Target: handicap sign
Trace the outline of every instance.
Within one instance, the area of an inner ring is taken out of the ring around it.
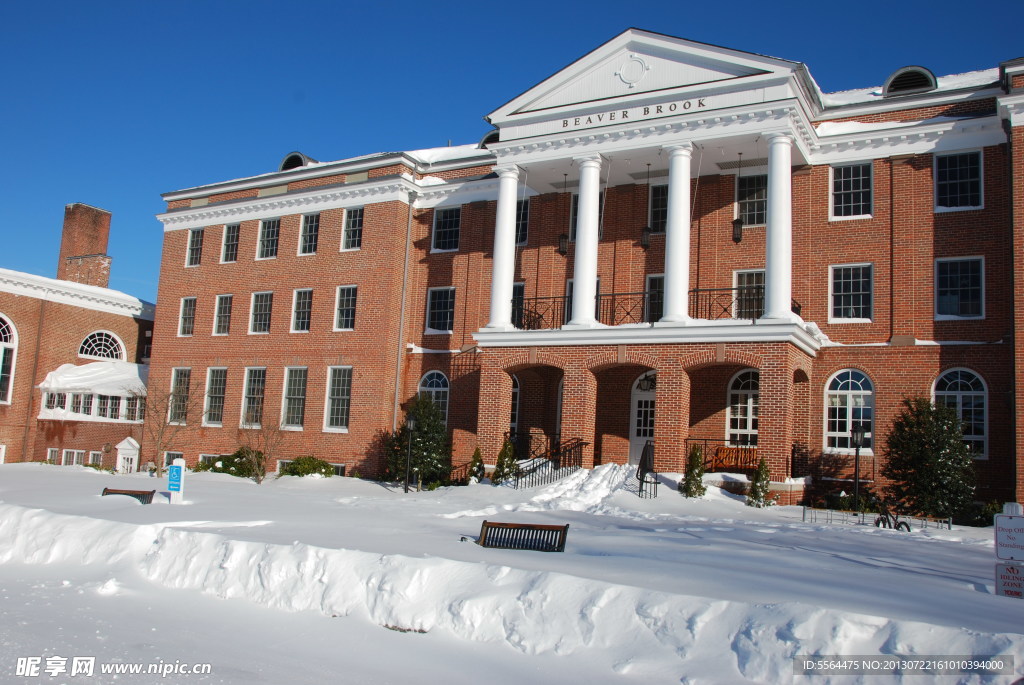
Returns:
[[[172,492],[181,492],[182,478],[183,467],[179,465],[171,465],[168,469],[168,489]]]

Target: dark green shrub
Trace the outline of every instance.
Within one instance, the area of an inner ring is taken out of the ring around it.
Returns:
[[[492,483],[496,485],[515,478],[517,465],[515,458],[514,446],[510,441],[505,440],[497,458],[496,465],[491,477]]]
[[[334,468],[332,464],[318,458],[311,456],[303,456],[295,459],[281,468],[278,477],[285,476],[298,476],[319,475],[325,477],[330,477],[334,475]]]
[[[750,483],[750,486],[746,502],[747,506],[760,508],[775,505],[775,499],[769,496],[770,490],[770,473],[765,459],[762,457]]]
[[[477,447],[474,452],[468,469],[468,475],[470,479],[476,478],[479,482],[484,476],[484,465],[481,452],[479,447]]]
[[[417,472],[424,487],[429,490],[449,483],[451,474],[451,448],[446,427],[439,409],[430,399],[417,397],[410,405],[406,415],[416,419],[416,428],[413,433],[411,455],[409,451],[409,431],[404,421],[396,432],[386,433],[383,437],[385,461],[384,481],[404,481],[406,476],[406,462],[410,459],[411,481],[415,480]]]
[[[702,497],[706,491],[706,487],[703,483],[702,478],[705,472],[703,452],[701,445],[694,444],[690,446],[686,467],[686,470],[683,481],[678,486],[679,491],[687,497]]]
[[[262,453],[243,446],[230,455],[223,455],[209,467],[209,472],[224,473],[243,478],[255,478],[257,465],[263,458]]]

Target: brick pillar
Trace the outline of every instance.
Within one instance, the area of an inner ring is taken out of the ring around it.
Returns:
[[[480,385],[477,426],[477,441],[485,463],[495,464],[504,439],[504,434],[508,430],[511,406],[512,380],[509,374],[494,364],[494,355],[483,354],[481,361]]]
[[[686,461],[686,446],[685,442],[689,435],[691,383],[689,375],[674,359],[657,368],[657,383],[655,409],[655,470],[684,472]]]
[[[784,345],[773,345],[770,353],[764,355],[759,374],[760,383],[759,402],[758,453],[766,459],[769,467],[771,480],[779,481],[790,476],[790,452],[793,439],[793,417],[794,407],[793,370],[789,364],[787,351]]]
[[[594,447],[597,395],[597,381],[593,373],[588,369],[575,366],[565,370],[563,386],[561,438],[564,443],[567,439],[578,438],[589,443],[584,450],[583,465],[587,468],[594,468]]]
[[[66,204],[57,274],[57,278],[102,287],[108,287],[111,258],[105,254],[108,246],[111,212],[80,203]]]

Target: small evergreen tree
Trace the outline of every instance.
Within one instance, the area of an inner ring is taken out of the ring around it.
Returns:
[[[505,440],[499,453],[494,471],[491,478],[493,484],[500,484],[515,477],[516,471],[516,462],[513,444],[509,440]]]
[[[882,475],[892,481],[887,492],[897,502],[899,507],[908,512],[940,517],[951,517],[965,510],[973,501],[975,477],[971,456],[962,438],[961,422],[955,411],[947,407],[934,405],[924,397],[903,399],[903,407],[886,439],[887,462],[882,469]]]
[[[703,483],[702,478],[705,472],[702,446],[696,444],[690,445],[684,479],[679,488],[682,493],[687,497],[702,497],[706,491],[706,487]]]
[[[484,466],[480,449],[478,445],[474,452],[468,469],[468,476],[470,480],[475,479],[478,481],[482,479],[484,475]]]
[[[762,457],[759,462],[750,484],[750,488],[747,498],[746,505],[759,508],[774,505],[774,499],[769,496],[770,488],[770,473],[765,459]]]
[[[451,448],[445,423],[438,407],[428,398],[417,397],[410,405],[406,415],[415,418],[416,427],[412,435],[411,459],[409,451],[409,432],[405,421],[396,432],[387,434],[384,439],[385,455],[385,480],[404,481],[406,472],[406,462],[409,457],[411,470],[417,471],[422,483],[429,488],[448,483],[451,475]]]

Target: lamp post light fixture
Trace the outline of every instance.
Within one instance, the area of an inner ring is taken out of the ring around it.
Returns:
[[[864,422],[853,422],[851,429],[851,443],[855,449],[855,467],[854,498],[854,510],[860,512],[859,501],[860,469],[860,451],[864,444],[867,431]]]
[[[406,425],[408,433],[408,444],[407,455],[406,474],[404,488],[405,493],[409,492],[410,475],[411,465],[411,454],[413,438],[416,426],[416,421],[414,417],[408,416],[406,420]]]
[[[737,244],[742,241],[742,232],[744,223],[742,219],[738,214],[737,218],[732,221],[732,240]],[[739,153],[738,158],[738,168],[736,181],[737,187],[739,185],[742,174],[742,153]],[[737,191],[737,196],[739,199],[739,194]],[[740,211],[738,207],[736,211]]]
[[[651,236],[653,232],[650,226],[648,226],[643,228],[641,233],[640,244],[643,249],[646,250],[650,247]]]
[[[565,256],[567,255],[568,249],[569,237],[567,233],[562,233],[558,239],[558,245],[557,250],[560,255]]]

